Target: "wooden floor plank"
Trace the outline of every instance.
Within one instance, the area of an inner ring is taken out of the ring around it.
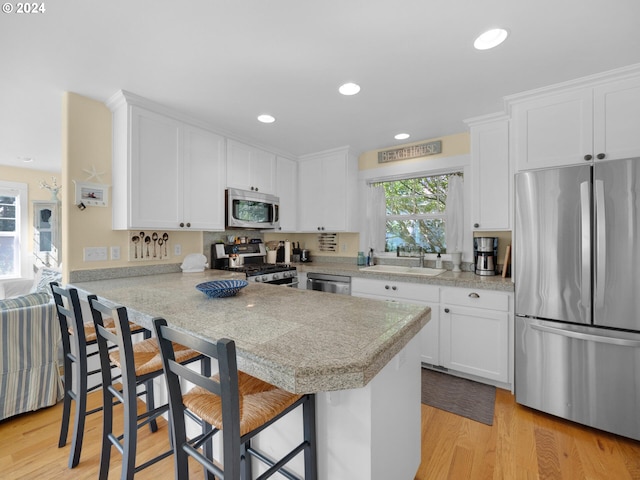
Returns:
[[[640,480],[640,442],[635,441],[582,426],[516,404],[510,392],[498,389],[496,396],[494,425],[490,427],[422,404],[422,461],[415,480],[465,479],[526,480],[627,479]],[[57,448],[61,409],[59,405],[0,421],[0,480],[29,480],[37,478],[52,480],[88,480],[97,478],[100,452],[101,414],[92,415],[88,419],[80,465],[71,471],[67,467],[69,447]],[[139,445],[140,459],[148,458],[166,449],[168,445],[167,422],[161,422],[159,431],[152,434],[147,427],[140,431]],[[173,478],[173,456],[135,475],[137,480]],[[110,478],[119,478],[120,455],[113,451]],[[202,479],[202,468],[193,461],[189,479]],[[92,404],[99,403],[97,392],[90,396]],[[120,409],[116,408],[116,422],[122,422]]]

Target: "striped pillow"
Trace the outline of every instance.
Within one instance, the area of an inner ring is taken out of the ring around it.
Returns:
[[[62,272],[59,270],[43,267],[38,270],[32,289],[30,293],[46,293],[51,294],[50,283],[54,281],[60,283],[62,278]]]
[[[0,310],[7,310],[40,305],[49,303],[51,296],[47,293],[32,293],[29,294],[4,300],[0,300]]]

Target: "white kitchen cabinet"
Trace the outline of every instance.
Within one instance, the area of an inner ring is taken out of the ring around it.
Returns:
[[[421,348],[421,361],[433,365],[440,365],[439,339],[440,335],[439,306],[439,287],[435,286],[416,283],[392,281],[369,278],[352,277],[351,292],[353,296],[383,300],[418,304],[431,307],[431,319],[423,328],[420,334]]]
[[[471,142],[471,188],[472,222],[474,230],[511,230],[512,186],[509,161],[509,118],[503,114],[487,116],[466,120],[470,128]]]
[[[357,231],[357,159],[349,153],[346,148],[339,149],[301,157],[298,164],[299,194],[298,229],[302,232],[330,232]]]
[[[119,91],[108,103],[113,113],[113,200],[113,229],[224,230],[224,137],[189,124],[169,114],[161,107],[155,108],[153,104],[139,97]]]
[[[276,155],[246,144],[230,139],[227,142],[227,187],[272,194],[276,194]]]
[[[583,86],[550,88],[538,93],[528,93],[507,97],[507,104],[511,106],[513,151],[518,171],[576,164],[594,160],[608,160],[631,157],[640,155],[640,137],[637,133],[640,128],[640,76],[628,76],[620,79],[594,80],[583,82]]]
[[[280,231],[293,232],[297,231],[298,197],[297,187],[298,177],[298,166],[297,161],[281,156],[277,156],[276,161],[276,195],[280,200]]]
[[[183,130],[184,134],[183,191],[183,210],[181,223],[187,223],[186,228],[197,230],[224,230],[225,226],[224,194],[225,184],[225,139],[221,136],[200,128],[186,125]]]
[[[442,288],[440,302],[440,353],[443,366],[449,369],[506,384],[510,382],[509,366],[512,349],[510,345],[510,329],[511,293],[455,288]]]

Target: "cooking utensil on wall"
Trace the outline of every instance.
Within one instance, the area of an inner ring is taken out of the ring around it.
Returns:
[[[134,235],[131,239],[134,244],[134,258],[137,259],[138,257],[137,250],[137,246],[140,241],[140,238],[136,235]]]
[[[157,257],[157,252],[156,248],[157,244],[158,236],[157,232],[153,232],[152,237],[153,243],[154,241],[153,252],[153,257]]]

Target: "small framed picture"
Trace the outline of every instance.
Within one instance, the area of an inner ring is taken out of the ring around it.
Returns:
[[[75,199],[76,205],[84,204],[86,206],[91,206],[108,207],[108,193],[109,185],[98,184],[74,181],[75,185]]]

